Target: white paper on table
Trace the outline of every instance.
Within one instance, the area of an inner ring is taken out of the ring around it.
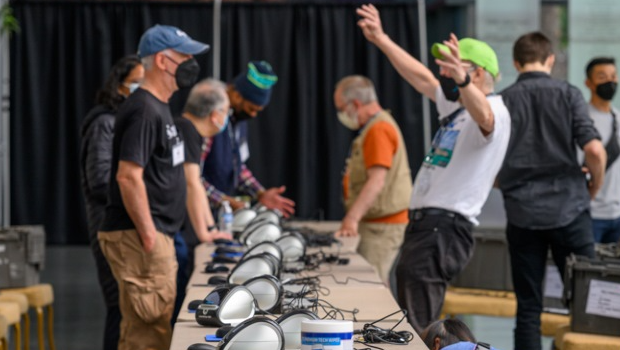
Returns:
[[[558,298],[562,298],[564,286],[557,266],[553,265],[547,265],[546,268],[545,280],[544,289],[544,297]]]
[[[588,293],[585,313],[596,315],[620,319],[620,283],[609,282],[597,280],[591,280]]]

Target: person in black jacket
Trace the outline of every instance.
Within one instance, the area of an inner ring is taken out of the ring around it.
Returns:
[[[510,113],[512,131],[504,162],[497,179],[503,195],[507,218],[506,234],[510,256],[514,289],[517,301],[516,326],[514,332],[514,350],[542,350],[540,316],[543,309],[543,285],[549,249],[562,277],[567,257],[572,254],[594,257],[594,243],[590,213],[590,200],[594,198],[604,181],[606,158],[605,148],[588,112],[587,104],[578,88],[564,81],[552,78],[550,74],[555,60],[551,41],[541,32],[533,32],[521,36],[513,46],[514,65],[519,73],[517,81],[500,93]],[[587,169],[591,177],[587,179],[577,158],[577,146],[583,150]]]
[[[97,267],[99,282],[103,293],[106,306],[106,318],[104,334],[104,350],[117,349],[119,338],[121,315],[119,308],[118,288],[117,283],[101,250],[97,238],[97,231],[102,221],[107,200],[112,154],[112,144],[116,111],[126,97],[138,87],[144,75],[144,70],[138,56],[132,55],[122,58],[114,65],[103,87],[96,94],[96,105],[87,115],[83,122],[81,130],[81,148],[80,152],[81,170],[81,185],[85,199],[89,238],[91,247]]]

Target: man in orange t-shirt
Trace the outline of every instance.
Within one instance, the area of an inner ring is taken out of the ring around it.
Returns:
[[[368,78],[361,76],[349,76],[342,79],[337,85],[334,94],[334,102],[338,112],[338,118],[348,129],[357,130],[358,135],[353,141],[343,180],[343,188],[346,213],[336,237],[361,235],[357,250],[378,272],[383,281],[387,283],[390,270],[402,243],[406,226],[408,222],[408,208],[412,187],[411,174],[404,142],[400,129],[390,114],[382,108],[378,102],[373,84]]]

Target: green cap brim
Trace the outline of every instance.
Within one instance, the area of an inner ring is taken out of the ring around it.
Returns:
[[[495,52],[492,49],[488,44],[475,39],[467,38],[459,40],[460,48],[460,58],[463,60],[470,61],[483,68],[496,78],[499,72],[499,68]],[[436,58],[442,60],[444,59],[442,52],[450,52],[450,49],[446,45],[438,43],[434,43],[431,48],[431,54]],[[474,46],[472,50],[472,45]]]
[[[438,43],[434,43],[431,48],[431,53],[435,58],[442,59],[444,58],[442,53],[441,52],[441,51],[450,52],[450,50],[446,45]]]

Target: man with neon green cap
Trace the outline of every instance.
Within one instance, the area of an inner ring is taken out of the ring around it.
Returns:
[[[203,155],[203,181],[211,206],[218,207],[224,201],[228,201],[234,210],[242,208],[245,204],[234,197],[240,195],[248,195],[270,209],[278,209],[286,218],[294,213],[295,202],[281,195],[285,190],[284,186],[265,189],[252,174],[245,164],[249,156],[249,151],[247,139],[247,125],[246,120],[255,118],[269,103],[273,87],[278,79],[270,64],[265,61],[251,61],[244,72],[238,75],[227,87],[227,92],[233,113],[230,119],[230,123],[222,133],[212,138],[206,138]]]
[[[439,79],[425,66],[397,45],[383,32],[378,10],[372,5],[364,5],[356,11],[361,18],[358,23],[367,39],[378,47],[389,59],[395,68],[416,90],[436,103],[440,126],[415,180],[410,205],[409,224],[396,266],[396,278],[399,304],[406,310],[409,323],[419,332],[439,317],[448,281],[463,269],[473,253],[472,229],[502,164],[510,135],[510,117],[501,97],[493,94],[494,84],[500,73],[495,52],[485,43],[468,37],[459,41],[453,33],[443,44],[433,44],[432,52],[440,69]]]

